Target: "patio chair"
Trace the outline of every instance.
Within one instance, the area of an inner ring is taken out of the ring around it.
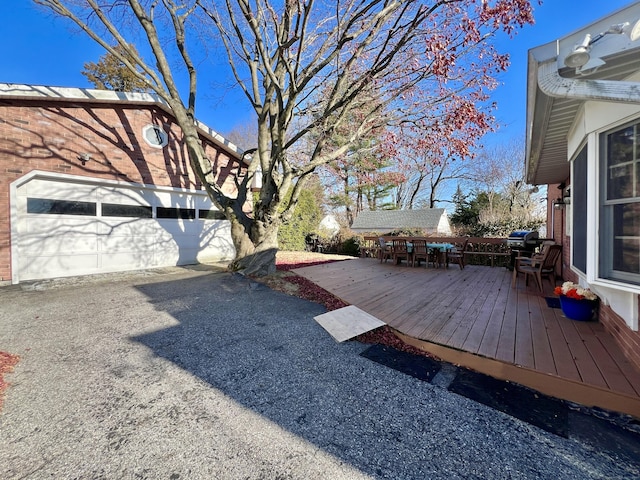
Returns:
[[[410,254],[407,247],[407,243],[405,239],[393,239],[391,251],[394,264],[400,264],[403,258],[408,264],[411,258]]]
[[[455,248],[450,250],[447,254],[447,263],[454,263],[459,265],[460,269],[464,269],[465,265],[465,252],[467,249],[469,242],[468,236],[461,244],[456,244]]]
[[[540,246],[542,247],[539,252],[535,253],[530,253],[529,256],[522,256],[528,254],[525,252],[521,252],[517,257],[520,261],[520,265],[527,266],[531,266],[532,264],[536,264],[542,260],[549,246],[556,243],[552,241],[546,241]],[[514,265],[516,260],[514,258]]]
[[[386,260],[391,258],[391,245],[388,245],[384,239],[385,238],[379,237],[378,240],[379,247],[378,254],[381,263],[384,261],[386,264]]]
[[[555,286],[555,266],[562,250],[562,245],[553,244],[544,249],[540,256],[531,258],[525,257],[516,257],[512,281],[512,288],[516,286],[518,273],[525,273],[525,285],[528,285],[528,280],[529,276],[533,276],[541,293],[544,291],[543,280],[545,277],[550,279],[552,286]]]
[[[361,244],[359,248],[361,258],[379,258],[380,245],[377,239],[369,237],[364,237]]]
[[[413,245],[412,266],[415,266],[416,262],[420,267],[420,261],[424,260],[427,266],[429,261],[429,252],[425,240],[415,239],[412,242]]]

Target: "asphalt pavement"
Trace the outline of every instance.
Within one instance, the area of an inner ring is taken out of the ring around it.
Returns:
[[[379,359],[380,348],[356,342],[337,343],[312,318],[326,311],[321,305],[276,292],[243,276],[205,267],[167,269],[32,283],[0,288],[0,349],[22,357],[14,372],[5,377],[10,382],[0,419],[0,479],[447,479],[615,479],[640,478],[640,458],[637,432],[620,427],[620,420],[565,408],[543,424],[537,425],[463,395],[470,380],[452,365],[421,366],[402,354],[395,363]],[[408,365],[429,375],[412,374],[397,366]],[[553,430],[554,417],[567,428]]]

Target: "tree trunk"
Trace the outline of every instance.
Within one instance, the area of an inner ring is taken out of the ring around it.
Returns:
[[[244,275],[255,276],[263,276],[275,273],[276,269],[276,254],[278,250],[278,245],[277,234],[278,230],[277,226],[273,224],[266,226],[263,224],[258,228],[253,229],[259,232],[256,238],[252,239],[242,224],[236,221],[232,221],[232,230],[231,234],[236,250],[235,258],[229,268],[235,271],[241,271]]]

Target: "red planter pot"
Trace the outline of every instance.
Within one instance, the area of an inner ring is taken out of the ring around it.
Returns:
[[[560,295],[560,300],[561,308],[565,316],[570,319],[580,321],[588,321],[594,319],[597,301],[593,300],[579,300],[562,295]]]

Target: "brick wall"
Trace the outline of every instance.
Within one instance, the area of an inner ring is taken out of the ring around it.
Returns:
[[[4,100],[0,106],[0,282],[11,279],[10,262],[10,235],[9,184],[33,170],[37,170],[152,185],[199,189],[200,185],[192,171],[180,131],[166,112],[153,106],[72,104],[63,102],[35,102],[19,100]],[[207,153],[227,192],[234,192],[232,177],[236,166],[224,151],[212,144],[207,144]],[[161,125],[169,135],[169,144],[163,148],[154,148],[143,139],[142,128],[149,124]],[[79,158],[83,154],[90,154],[92,159],[83,165]]]
[[[640,332],[632,331],[621,317],[616,314],[610,307],[601,305],[599,311],[599,320],[604,327],[606,331],[612,335],[625,354],[626,358],[636,366],[640,370]]]

